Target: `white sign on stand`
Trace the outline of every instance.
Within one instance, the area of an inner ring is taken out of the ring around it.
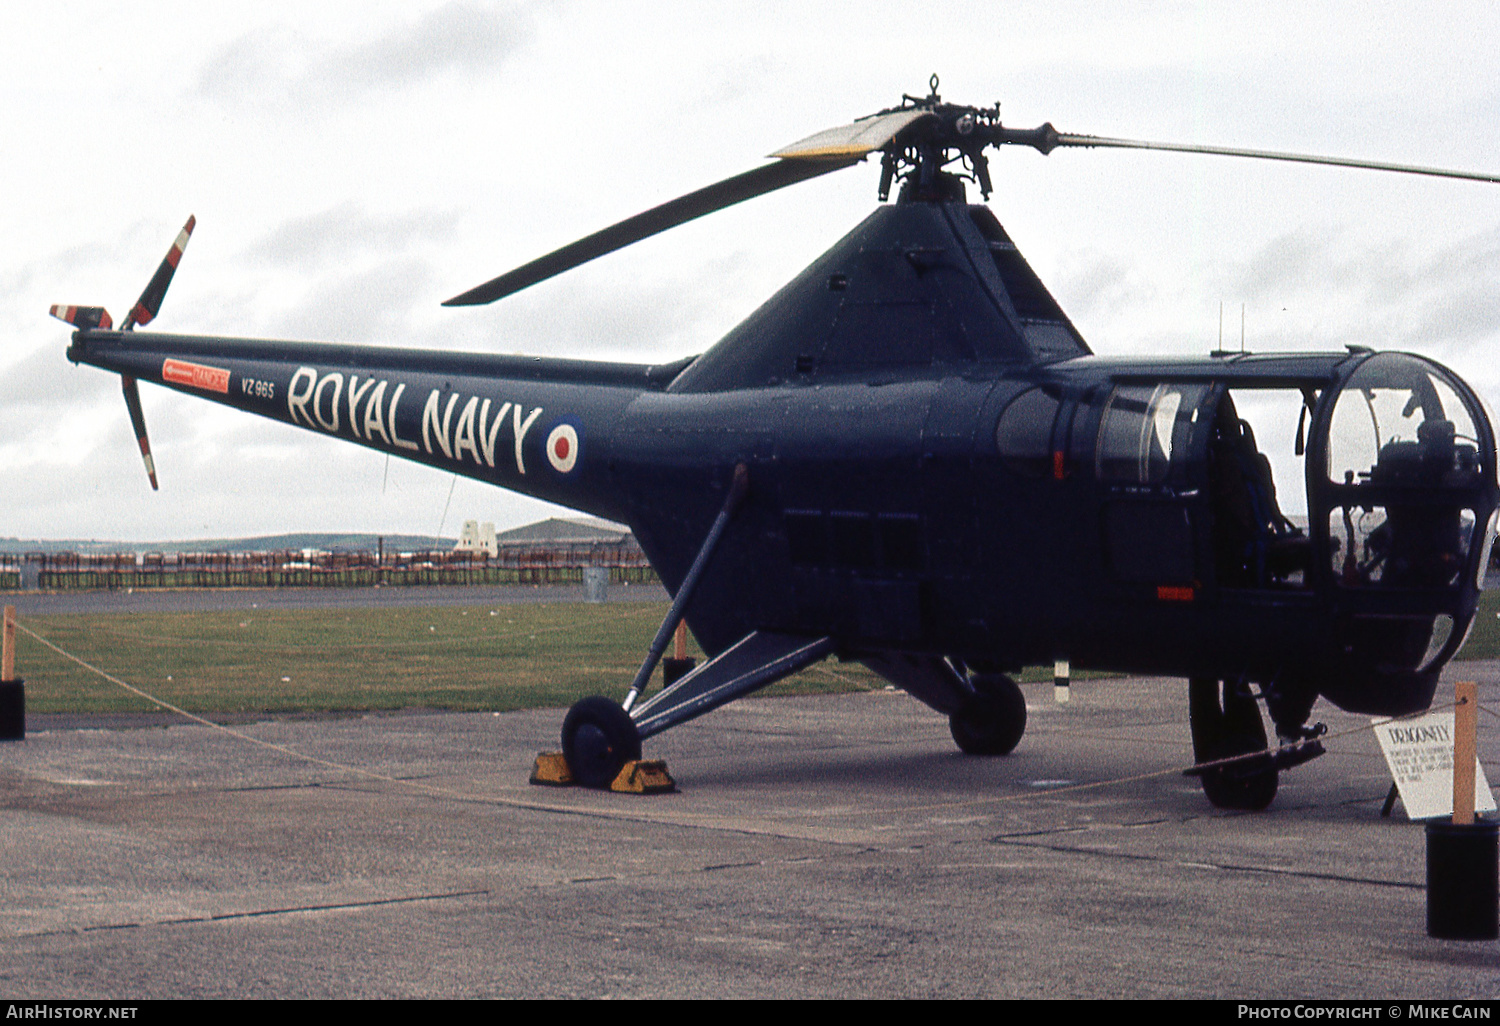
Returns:
[[[1451,815],[1453,811],[1454,712],[1448,711],[1397,720],[1373,720],[1372,726],[1398,789],[1409,819],[1416,820]],[[1476,757],[1475,780],[1475,811],[1495,811],[1497,807],[1482,767]]]

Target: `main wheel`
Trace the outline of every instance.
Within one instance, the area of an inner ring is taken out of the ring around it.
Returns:
[[[635,724],[618,703],[600,696],[592,696],[579,701],[570,708],[563,722],[561,740],[564,756],[575,780],[583,786],[602,789],[607,788],[628,761],[639,759],[641,754],[641,741]]]
[[[1204,763],[1268,750],[1267,738],[1256,701],[1246,690],[1233,683],[1207,679],[1192,679],[1189,683],[1190,723],[1196,761]],[[1255,759],[1201,771],[1200,780],[1206,797],[1215,807],[1260,812],[1270,806],[1278,790],[1279,774],[1274,768],[1259,768]]]
[[[974,755],[1005,755],[1012,751],[1023,736],[1026,724],[1026,706],[1022,692],[1012,679],[1000,674],[975,674],[972,679],[976,692],[961,709],[950,717],[950,730],[955,741],[964,753]]]

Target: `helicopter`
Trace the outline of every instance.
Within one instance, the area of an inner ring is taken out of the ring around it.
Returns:
[[[592,695],[572,705],[561,726],[563,757],[577,783],[606,788],[652,737],[831,656],[857,661],[946,717],[960,750],[982,757],[1011,753],[1026,730],[1026,703],[1013,675],[1029,664],[1185,678],[1196,771],[1209,802],[1224,809],[1266,809],[1282,772],[1322,754],[1322,725],[1307,722],[1319,697],[1355,714],[1402,715],[1430,707],[1440,670],[1459,650],[1472,623],[1500,517],[1495,430],[1480,398],[1456,373],[1420,355],[1365,349],[1130,359],[1096,356],[987,206],[967,202],[968,187],[992,194],[987,150],[1004,146],[1150,149],[1311,163],[1495,182],[1494,175],[1312,155],[1120,139],[1004,125],[999,110],[943,102],[934,75],[928,93],[775,151],[770,162],[627,219],[447,300],[447,307],[490,303],[612,251],[730,205],[879,157],[881,206],[724,337],[698,355],[654,365],[139,332],[157,313],[195,223],[190,220],[119,330],[103,307],[54,306],[51,313],[74,326],[68,359],[117,373],[153,489],[158,485],[138,391],[143,380],[629,525],[674,599],[623,702]],[[1274,469],[1248,414],[1269,404],[1292,452],[1277,453],[1282,483],[1306,490],[1305,522],[1282,512]],[[647,697],[670,638],[685,621],[707,658]]]

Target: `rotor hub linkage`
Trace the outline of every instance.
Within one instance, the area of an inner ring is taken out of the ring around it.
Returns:
[[[904,94],[901,106],[884,110],[876,116],[917,110],[931,114],[898,133],[883,149],[879,199],[888,199],[892,182],[902,181],[901,200],[906,201],[948,200],[961,193],[958,179],[974,180],[987,200],[992,190],[984,148],[997,143],[995,132],[1001,128],[999,102],[990,109],[943,103],[938,93],[938,75],[929,79],[930,94],[922,99]],[[965,170],[956,173],[946,168],[960,160]]]

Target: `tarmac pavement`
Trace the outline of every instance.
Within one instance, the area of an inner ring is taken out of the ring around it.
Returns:
[[[1500,990],[1500,943],[1437,941],[1426,937],[1423,827],[1379,812],[1390,780],[1367,720],[1320,705],[1331,754],[1284,775],[1275,805],[1261,815],[1216,811],[1177,769],[1192,761],[1182,680],[1075,680],[1070,705],[1054,705],[1050,686],[1026,686],[1031,725],[1014,755],[990,760],[959,755],[943,719],[898,691],[742,701],[646,742],[647,758],[665,758],[681,792],[647,797],[527,786],[532,755],[556,744],[560,709],[508,714],[403,714],[276,720],[234,726],[271,749],[198,724],[98,730],[33,716],[28,739],[0,746],[0,998],[859,997],[1493,998]],[[1481,705],[1500,710],[1500,665],[1465,663],[1448,676],[1481,680]],[[1480,716],[1480,756],[1492,768],[1500,754],[1494,714]]]

